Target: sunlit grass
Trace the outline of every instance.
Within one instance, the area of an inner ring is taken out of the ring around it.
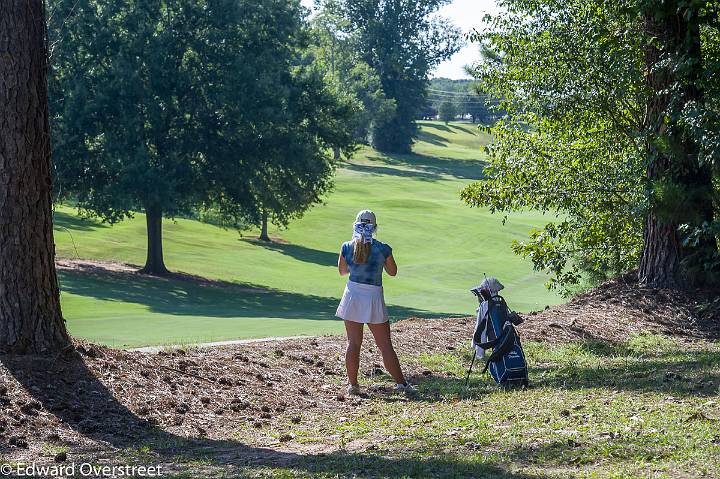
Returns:
[[[60,275],[64,313],[72,334],[109,345],[173,344],[266,336],[339,333],[343,327],[333,317],[345,280],[337,275],[335,264],[341,243],[351,237],[351,224],[358,209],[371,208],[378,214],[379,239],[392,245],[400,269],[397,278],[386,278],[385,291],[392,318],[399,319],[414,315],[426,317],[473,314],[475,305],[468,289],[478,283],[485,273],[499,276],[507,287],[504,293],[514,308],[523,312],[561,301],[544,287],[545,276],[534,272],[530,263],[515,256],[510,249],[511,240],[525,238],[529,230],[547,219],[535,213],[513,215],[503,227],[502,217],[465,206],[458,196],[463,187],[483,174],[483,146],[490,139],[470,123],[423,122],[420,140],[415,146],[415,155],[382,155],[366,147],[342,164],[337,174],[336,186],[325,204],[312,209],[303,219],[293,222],[286,231],[271,227],[271,235],[288,243],[267,245],[253,240],[258,231],[236,232],[186,219],[164,220],[165,263],[172,270],[253,287],[252,291],[196,285],[188,282],[110,277],[64,272]],[[112,227],[78,218],[70,206],[57,206],[55,235],[59,257],[100,259],[142,265],[146,255],[145,219],[142,214]],[[256,289],[271,289],[267,294]]]

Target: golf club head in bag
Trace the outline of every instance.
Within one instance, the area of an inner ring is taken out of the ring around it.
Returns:
[[[485,367],[482,373],[489,370],[492,377],[502,387],[524,386],[528,384],[527,364],[519,336],[515,327],[523,321],[521,317],[510,310],[503,297],[498,295],[498,291],[505,287],[495,278],[486,278],[482,283],[470,291],[478,298],[480,304],[477,310],[477,320],[472,342],[475,350],[473,358],[466,380],[467,386],[476,355],[484,356],[485,350],[491,349],[492,353],[485,360]]]

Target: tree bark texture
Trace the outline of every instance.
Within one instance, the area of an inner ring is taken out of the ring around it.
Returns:
[[[60,306],[59,290],[54,262],[54,246],[51,203],[50,140],[48,111],[47,54],[44,5],[42,0],[1,0],[0,5],[0,352],[11,354],[46,354],[64,350],[70,343]]]
[[[680,224],[698,225],[705,221],[712,222],[714,214],[712,203],[712,173],[709,166],[700,165],[698,159],[700,146],[677,125],[667,121],[673,98],[670,93],[675,82],[683,81],[685,85],[680,103],[701,102],[704,96],[698,86],[702,70],[700,29],[696,14],[688,16],[674,1],[655,6],[668,12],[663,16],[650,9],[645,13],[644,28],[647,35],[656,41],[646,43],[645,50],[646,84],[652,93],[646,107],[644,128],[652,134],[645,145],[648,159],[647,180],[650,189],[659,183],[675,185],[687,197],[681,206],[651,204],[647,215],[644,236],[644,248],[639,270],[640,285],[657,288],[673,288],[702,283],[702,262],[709,259],[718,250],[715,237],[704,238],[697,247],[683,247],[678,230]],[[672,70],[673,62],[665,63],[669,66],[658,67],[671,55],[684,58],[688,65],[693,65],[682,79]],[[658,138],[666,138],[670,147],[658,147]],[[661,210],[676,209],[669,214]]]
[[[140,271],[141,273],[158,276],[165,275],[169,273],[164,263],[162,232],[162,209],[156,205],[146,207],[147,245],[147,254],[145,266]]]

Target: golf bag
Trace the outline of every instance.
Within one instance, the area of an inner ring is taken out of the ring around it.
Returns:
[[[485,361],[484,373],[489,370],[492,377],[500,385],[505,387],[524,386],[528,385],[528,376],[527,365],[520,339],[515,327],[524,321],[515,313],[510,311],[503,297],[494,294],[486,300],[478,291],[477,295],[482,304],[478,311],[478,319],[476,329],[473,336],[473,343],[483,350],[492,349],[491,353]],[[482,307],[483,300],[487,302],[487,308]]]

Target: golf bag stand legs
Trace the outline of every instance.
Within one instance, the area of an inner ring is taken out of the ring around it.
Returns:
[[[477,355],[477,350],[474,348],[473,347],[474,351],[473,357],[471,363],[471,364],[468,371],[465,383],[465,387],[468,387],[470,375]]]

